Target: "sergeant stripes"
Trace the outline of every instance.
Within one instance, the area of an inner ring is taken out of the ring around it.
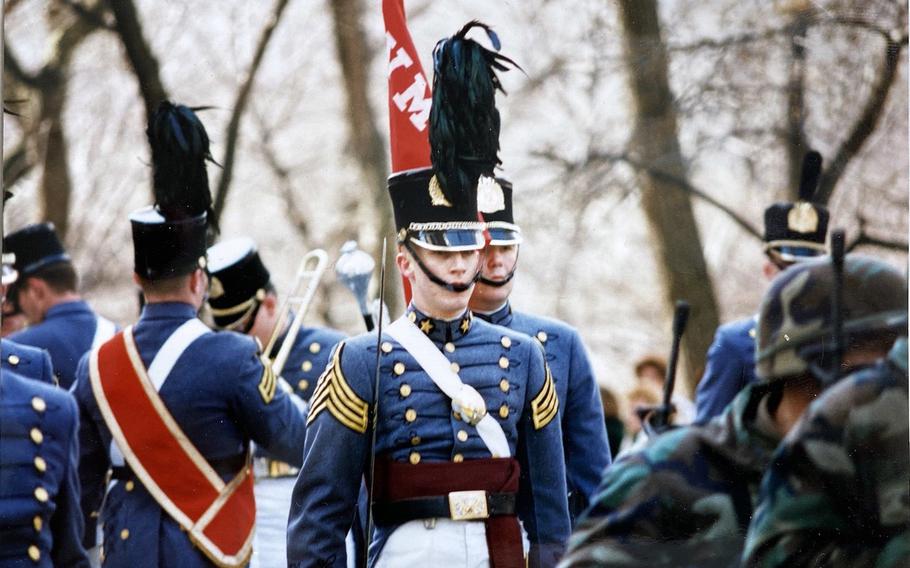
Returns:
[[[551,422],[558,412],[559,403],[549,365],[545,364],[546,376],[544,384],[540,391],[531,402],[533,427],[537,430],[541,429]]]
[[[269,404],[273,399],[275,394],[277,383],[277,379],[269,361],[263,357],[262,362],[264,370],[258,386],[259,392],[265,404]]]
[[[359,397],[347,383],[343,375],[340,362],[341,354],[344,347],[344,342],[340,342],[334,354],[332,362],[319,379],[317,386],[311,401],[311,407],[307,422],[308,426],[326,408],[335,418],[345,426],[358,433],[366,433],[368,422],[368,404]]]

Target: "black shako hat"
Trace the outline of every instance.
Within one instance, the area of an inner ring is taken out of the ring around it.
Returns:
[[[829,213],[826,207],[812,202],[820,178],[822,166],[822,157],[817,151],[808,151],[803,160],[798,202],[777,202],[766,209],[764,214],[765,234],[764,232],[765,251],[770,254],[777,254],[784,262],[795,262],[824,254],[828,251],[825,245],[829,218]]]
[[[205,162],[211,159],[208,136],[203,125],[191,108],[164,100],[149,121],[147,133],[152,152],[154,205],[133,212],[129,217],[131,223],[134,248],[134,272],[146,280],[158,280],[192,273],[196,268],[206,268],[206,238],[211,219],[211,200]]]
[[[215,325],[220,328],[225,328],[249,314],[262,302],[269,288],[270,274],[261,260],[255,242],[248,237],[239,237],[219,242],[208,249],[208,267],[211,279],[210,290],[208,301]]]
[[[12,266],[18,273],[20,278],[28,277],[44,267],[63,262],[71,262],[71,258],[64,248],[52,223],[41,223],[27,226],[6,236],[3,240],[3,247],[4,253],[10,253],[16,256]]]
[[[396,173],[388,179],[388,185],[400,243],[409,242],[426,249],[453,251],[482,249],[485,243],[483,235],[484,224],[477,212],[478,192],[487,184],[495,184],[493,170],[500,162],[498,157],[500,124],[499,113],[495,106],[495,90],[503,90],[495,71],[506,71],[511,60],[499,54],[500,44],[498,37],[487,25],[472,20],[452,37],[438,41],[433,53],[434,69],[432,102],[428,134],[432,167]],[[475,27],[483,28],[495,50],[489,50],[465,35]]]
[[[497,246],[516,245],[522,242],[520,227],[514,222],[513,205],[513,186],[511,182],[501,177],[496,177],[495,183],[486,188],[478,188],[478,208],[481,212],[487,230],[490,237],[490,245]]]

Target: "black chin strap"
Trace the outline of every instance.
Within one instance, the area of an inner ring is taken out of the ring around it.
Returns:
[[[434,283],[450,291],[457,292],[463,292],[471,288],[480,278],[483,264],[482,255],[475,274],[467,283],[461,284],[453,284],[447,282],[433,273],[423,262],[412,246],[409,240],[405,240],[403,244],[413,257],[424,274]]]
[[[512,269],[509,273],[504,279],[496,281],[486,278],[481,274],[479,278],[479,282],[489,286],[496,287],[501,287],[511,281],[515,275],[517,269],[518,257],[520,253],[520,248],[516,252],[515,262]]]

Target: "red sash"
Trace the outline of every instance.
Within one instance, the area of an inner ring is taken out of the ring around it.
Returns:
[[[185,529],[190,539],[216,565],[226,567],[244,566],[251,556],[255,522],[255,504],[251,471],[248,464],[227,485],[193,445],[168,411],[148,376],[133,339],[132,328],[128,327],[92,352],[90,363],[91,385],[101,413],[118,446],[132,470],[160,506]]]

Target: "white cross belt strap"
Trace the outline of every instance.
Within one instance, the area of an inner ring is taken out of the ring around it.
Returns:
[[[406,317],[401,317],[387,327],[386,332],[411,354],[440,390],[451,399],[457,399],[464,388],[471,389],[470,385],[464,385],[457,373],[452,370],[448,360],[429,338],[418,329],[416,325]],[[485,414],[483,418],[475,425],[479,436],[494,457],[511,457],[511,452],[505,434],[500,424],[490,414]]]
[[[201,336],[212,332],[200,319],[193,318],[180,325],[167,339],[157,353],[148,368],[147,373],[156,391],[160,391],[161,387],[172,370],[178,359],[193,342]],[[116,440],[112,440],[110,448],[111,463],[115,466],[122,466],[126,464],[122,453],[117,445]],[[102,319],[99,318],[99,326]]]
[[[116,332],[116,325],[109,320],[100,316],[96,316],[96,328],[92,344],[92,349],[96,348],[111,338]]]

